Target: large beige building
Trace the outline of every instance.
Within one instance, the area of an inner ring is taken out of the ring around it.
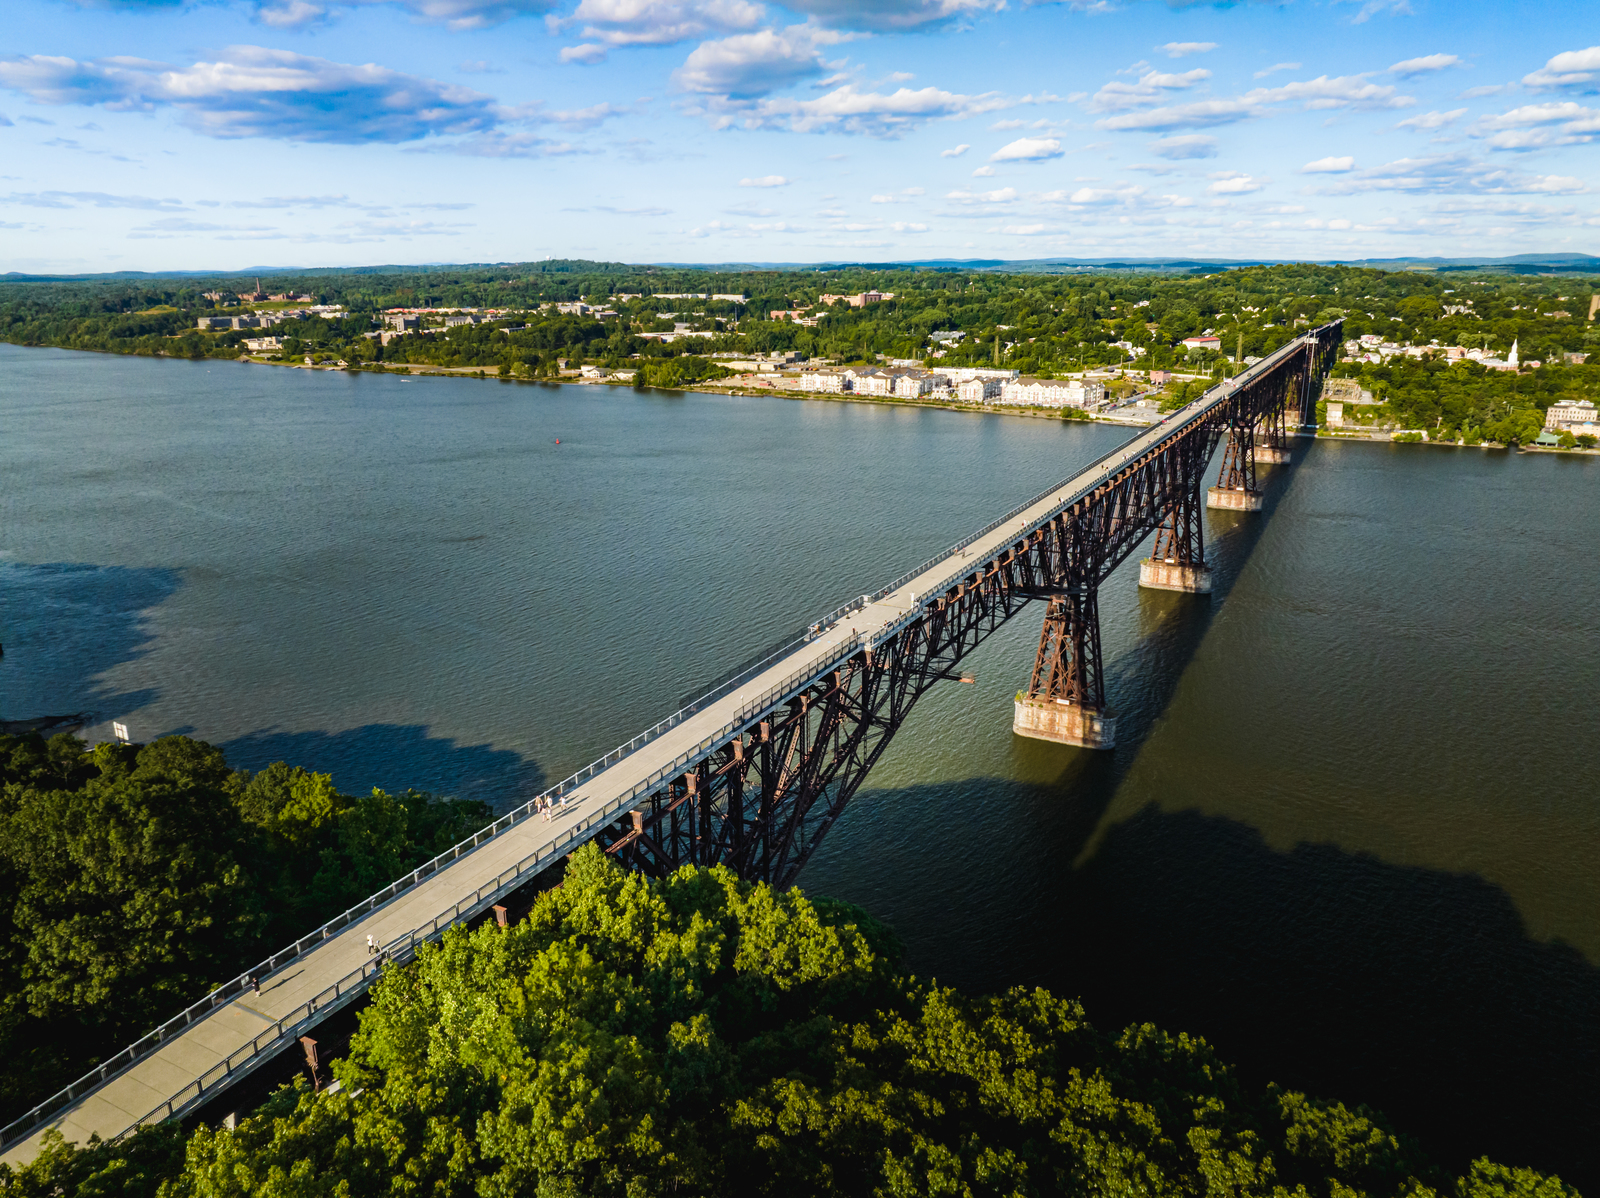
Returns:
[[[839,372],[828,371],[805,372],[799,378],[799,389],[803,391],[825,393],[842,393],[852,391],[854,380]]]
[[[825,293],[819,296],[818,302],[825,307],[840,301],[846,302],[850,307],[858,308],[894,299],[896,293],[884,293],[872,290],[854,295],[840,295]]]
[[[1103,384],[1079,380],[1050,380],[1022,377],[1002,383],[1000,397],[1002,403],[1031,406],[1052,407],[1069,406],[1083,408],[1103,401],[1107,391]]]
[[[1587,400],[1563,400],[1551,405],[1546,413],[1545,428],[1558,432],[1587,433],[1600,433],[1600,414],[1593,403]]]

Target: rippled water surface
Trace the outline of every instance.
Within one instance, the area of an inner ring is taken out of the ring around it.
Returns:
[[[1101,607],[1119,749],[1093,755],[1012,737],[1009,700],[1029,670],[1042,612],[1027,611],[968,659],[979,684],[936,691],[917,710],[801,881],[807,890],[859,901],[898,929],[916,972],[976,990],[1036,982],[1078,996],[1104,1026],[1144,1019],[1207,1036],[1252,1076],[1384,1108],[1450,1159],[1480,1150],[1600,1188],[1593,1143],[1600,1120],[1600,719],[1600,462],[1415,446],[1311,443],[1269,477],[1265,516],[1212,515],[1208,532],[1218,591],[1209,599],[1140,592],[1126,568],[1102,590]],[[507,803],[557,779],[667,713],[684,691],[817,614],[880,584],[1130,435],[1127,429],[848,404],[338,374],[0,348],[0,716],[94,710],[100,736],[119,718],[141,739],[180,730],[215,742],[252,769],[281,758],[333,773],[341,788],[415,785]]]

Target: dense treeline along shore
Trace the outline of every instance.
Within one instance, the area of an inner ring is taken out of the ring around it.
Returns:
[[[379,982],[345,1057],[330,1066],[340,1086],[317,1093],[303,1080],[281,1088],[234,1126],[153,1127],[114,1145],[52,1142],[23,1170],[0,1167],[0,1192],[21,1195],[311,1196],[316,1195],[882,1195],[1217,1194],[1328,1198],[1564,1198],[1577,1192],[1554,1177],[1484,1159],[1441,1162],[1370,1108],[1242,1082],[1203,1040],[1142,1024],[1114,1034],[1092,1026],[1080,1004],[1035,988],[971,997],[904,973],[897,937],[860,908],[690,867],[660,882],[625,873],[589,845],[572,858],[559,888],[545,891],[507,928],[458,929]],[[483,814],[427,795],[342,797],[325,777],[279,764],[252,776],[230,770],[216,748],[183,737],[90,750],[70,736],[0,738],[4,791],[0,844],[6,919],[5,1085],[8,1107],[204,990],[265,937],[302,931]]]
[[[1101,273],[1025,274],[937,269],[709,270],[551,260],[522,265],[285,274],[269,280],[275,299],[240,278],[0,282],[0,338],[17,344],[199,358],[272,360],[360,369],[450,369],[527,380],[568,377],[584,364],[627,373],[640,385],[679,387],[727,378],[731,357],[792,354],[846,365],[898,360],[943,367],[997,366],[1044,378],[1123,364],[1146,382],[1149,371],[1178,369],[1210,380],[1235,372],[1241,358],[1263,357],[1308,326],[1343,317],[1346,337],[1364,344],[1336,369],[1377,402],[1359,408],[1359,422],[1449,441],[1526,444],[1539,435],[1546,409],[1558,399],[1600,401],[1600,335],[1593,277],[1494,273],[1473,270],[1397,271],[1322,265],[1251,267],[1211,274]],[[1521,369],[1498,369],[1448,353],[1452,349],[1502,360],[1516,346]],[[1198,382],[1166,383],[1165,406],[1179,406]]]

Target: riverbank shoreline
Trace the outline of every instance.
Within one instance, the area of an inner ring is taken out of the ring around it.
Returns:
[[[682,388],[651,388],[647,389],[774,398],[801,401],[826,401],[892,407],[905,407],[1083,423],[1109,424],[1133,428],[1147,428],[1156,423],[1108,414],[1082,413],[1069,418],[1061,414],[1063,409],[1027,408],[1010,405],[978,405],[929,400],[741,386],[709,381]],[[1389,432],[1343,430],[1336,432],[1318,427],[1312,435],[1319,439],[1429,445],[1434,447],[1473,448],[1600,457],[1600,449],[1565,449],[1547,446],[1508,446],[1495,442],[1433,441],[1397,442]],[[501,378],[477,367],[408,367],[402,377],[430,375],[476,378],[512,383],[545,383],[637,389],[637,383],[580,378],[538,379]],[[265,365],[285,365],[296,369],[339,370],[356,373],[402,374],[401,370],[363,371],[341,367],[269,362],[242,357],[238,360]]]
[[[1497,451],[1509,451],[1574,456],[1600,457],[1600,449],[1566,448],[1542,445],[1528,445],[1508,446],[1499,442],[1481,441],[1469,444],[1463,440],[1415,440],[1399,441],[1391,434],[1379,431],[1367,432],[1330,431],[1319,427],[1314,434],[1317,439],[1328,441],[1352,441],[1372,443],[1402,444],[1454,449],[1469,448]]]
[[[577,377],[537,378],[504,377],[479,367],[443,367],[408,364],[406,368],[377,370],[346,366],[277,362],[242,355],[237,361],[250,364],[308,370],[379,374],[404,377],[438,376],[524,384],[550,384],[691,392],[806,401],[817,400],[892,407],[911,407],[979,414],[1014,416],[1083,423],[1103,423],[1135,428],[1146,428],[1157,422],[1132,419],[1111,414],[1083,414],[1071,417],[1061,415],[1062,409],[992,405],[977,405],[886,396],[873,396],[732,385],[713,380],[677,388],[642,387],[636,383]]]

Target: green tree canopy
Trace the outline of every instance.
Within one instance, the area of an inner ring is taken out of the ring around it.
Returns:
[[[1263,1198],[1576,1198],[1560,1180],[1482,1160],[1454,1179],[1376,1113],[1275,1088],[1249,1089],[1203,1040],[1142,1025],[1111,1036],[1092,1027],[1079,1004],[1036,989],[975,998],[903,974],[894,937],[858,908],[739,881],[725,869],[685,868],[661,883],[625,873],[591,845],[575,853],[561,887],[542,895],[527,918],[508,929],[457,930],[383,978],[337,1073],[339,1090],[314,1096],[303,1083],[283,1089],[235,1130],[198,1127],[177,1162],[169,1130],[141,1133],[120,1150],[53,1148],[10,1183],[17,1194],[45,1194],[51,1178],[75,1177],[86,1194],[104,1177],[165,1198],[285,1198],[377,1194],[429,1196],[867,1195],[1259,1195]]]

